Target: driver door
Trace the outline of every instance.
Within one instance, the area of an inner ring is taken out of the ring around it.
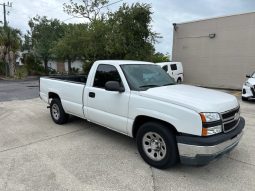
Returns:
[[[130,92],[126,90],[122,93],[118,92],[110,91],[105,90],[105,83],[108,81],[117,81],[121,84],[123,84],[118,70],[114,65],[106,64],[99,64],[96,71],[94,81],[92,86],[88,87],[87,109],[87,119],[93,122],[109,128],[122,133],[127,134],[126,126],[127,126],[128,107],[129,99]]]

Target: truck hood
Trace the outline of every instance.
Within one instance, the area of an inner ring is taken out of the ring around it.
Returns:
[[[197,112],[222,112],[230,110],[239,106],[236,97],[229,94],[218,91],[213,90],[194,86],[186,85],[171,85],[169,86],[165,86],[161,87],[151,88],[146,91],[142,91],[138,94],[145,97],[162,101],[178,105],[191,109]]]

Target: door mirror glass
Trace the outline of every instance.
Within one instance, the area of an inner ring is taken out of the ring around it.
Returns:
[[[250,78],[251,76],[250,75],[246,75],[246,78]]]
[[[124,87],[121,87],[120,83],[117,81],[109,81],[105,83],[105,90],[109,91],[113,91],[124,92],[125,91]]]

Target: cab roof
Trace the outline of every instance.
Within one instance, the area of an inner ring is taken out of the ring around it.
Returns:
[[[109,64],[120,65],[135,64],[155,64],[151,62],[142,61],[128,60],[99,60],[94,63],[103,64]]]

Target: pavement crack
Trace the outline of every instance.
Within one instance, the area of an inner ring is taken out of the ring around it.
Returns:
[[[155,178],[152,167],[150,166],[151,173],[152,181],[152,190],[155,191],[156,190],[155,183]]]
[[[237,159],[235,159],[231,157],[228,156],[226,157],[237,162],[239,162],[247,165],[254,166],[255,168],[255,165],[250,163],[245,162]]]
[[[1,153],[8,151],[13,150],[24,147],[38,143],[47,141],[57,138],[65,136],[71,134],[82,131],[87,130],[85,129],[80,129],[66,133],[62,134],[47,138],[43,139],[42,139],[35,141],[29,143],[14,147],[2,150],[0,150],[0,154]]]

